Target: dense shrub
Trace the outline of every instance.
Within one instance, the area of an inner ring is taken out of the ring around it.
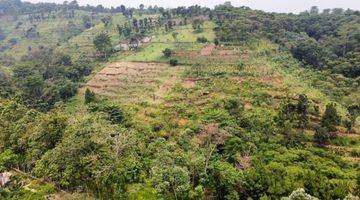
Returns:
[[[85,98],[85,104],[88,104],[95,101],[96,97],[95,99],[95,93],[91,91],[91,90],[87,88],[85,91],[84,100]]]
[[[207,43],[208,41],[208,39],[206,37],[202,36],[203,37],[198,37],[197,40],[198,43]]]
[[[164,56],[168,58],[172,56],[173,52],[170,48],[166,48],[163,52]]]
[[[178,60],[176,59],[170,59],[170,65],[173,66],[177,66],[178,64]]]

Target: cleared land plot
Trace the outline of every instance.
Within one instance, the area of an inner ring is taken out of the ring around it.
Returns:
[[[135,102],[142,102],[147,101],[151,103],[160,103],[170,89],[179,81],[178,74],[182,71],[181,67],[170,67],[169,65],[156,63],[134,62],[116,62],[110,64],[94,76],[85,86],[96,93],[125,103],[128,102],[134,103]]]

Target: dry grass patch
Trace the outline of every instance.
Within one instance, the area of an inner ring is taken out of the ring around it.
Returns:
[[[115,62],[111,63],[93,77],[85,86],[93,91],[97,94],[109,97],[122,102],[131,101],[132,103],[146,101],[158,103],[165,97],[167,93],[178,80],[177,75],[181,71],[181,67],[171,67],[165,64],[140,62]]]

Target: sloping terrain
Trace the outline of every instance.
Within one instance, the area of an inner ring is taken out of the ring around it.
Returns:
[[[301,73],[301,69],[294,66],[290,71],[281,67],[282,63],[273,60],[272,57],[276,55],[284,57],[289,56],[277,51],[277,46],[267,41],[260,41],[250,46],[216,47],[212,45],[207,45],[198,50],[176,50],[174,57],[189,66],[181,67],[171,67],[166,64],[144,62],[148,59],[143,57],[143,62],[129,62],[119,61],[108,64],[103,70],[98,73],[85,85],[97,94],[107,96],[113,101],[118,101],[133,106],[137,102],[156,102],[162,104],[156,105],[140,104],[138,116],[139,122],[154,123],[161,121],[168,121],[178,124],[179,128],[178,132],[206,116],[208,109],[219,101],[223,101],[228,98],[237,98],[243,104],[247,115],[251,118],[257,118],[261,124],[275,116],[281,104],[290,99],[297,100],[299,94],[306,94],[313,107],[319,106],[321,112],[325,112],[325,105],[334,101],[317,88],[312,86],[310,81],[305,77],[294,75]],[[351,138],[353,145],[344,151],[344,147],[331,146],[331,150],[345,157],[345,159],[355,161],[359,159],[357,153],[360,147],[360,142],[358,132],[354,135],[347,135],[337,140],[347,140]],[[154,43],[125,59],[132,59],[141,60],[143,54],[159,44]],[[313,135],[313,128],[319,119],[314,114],[306,135],[311,139]],[[347,111],[338,103],[338,110],[344,117]],[[165,135],[171,134],[175,130],[162,130]],[[159,115],[160,111],[166,110],[167,115]],[[182,113],[177,112],[179,107],[183,107]],[[154,120],[149,116],[158,115]],[[176,140],[177,136],[172,139]]]
[[[10,172],[13,176],[8,185],[0,188],[0,199],[10,200],[19,199],[148,199],[152,200],[239,199],[280,199],[287,196],[313,196],[323,200],[344,199],[360,193],[360,123],[356,110],[360,108],[355,100],[359,97],[359,79],[349,77],[356,75],[357,40],[359,35],[349,29],[339,36],[335,30],[328,30],[327,22],[343,23],[347,20],[356,21],[359,13],[349,10],[343,14],[338,10],[318,15],[314,9],[308,14],[286,15],[233,7],[227,3],[211,9],[194,6],[187,8],[166,9],[141,5],[139,9],[120,6],[109,9],[101,7],[82,7],[72,0],[61,5],[40,4],[35,6],[49,12],[3,19],[5,27],[1,30],[6,37],[0,44],[6,46],[0,54],[0,161],[0,174]],[[320,41],[334,42],[353,49],[349,55],[330,49],[341,56],[336,58],[320,51],[328,46]],[[318,18],[321,26],[310,26]],[[5,62],[12,53],[16,60]],[[286,24],[294,25],[300,30],[292,30]],[[310,33],[297,33],[304,27]],[[317,32],[317,27],[324,27],[323,32]],[[348,33],[348,41],[341,42]],[[46,19],[53,14],[59,17]],[[27,13],[20,8],[18,13]],[[28,9],[32,4],[23,5]],[[28,53],[29,58],[21,58]]]
[[[97,94],[106,96],[116,101],[136,103],[137,102],[152,101],[156,102],[164,98],[166,94],[178,80],[177,77],[182,70],[180,67],[174,67],[170,68],[168,65],[157,63],[135,62],[123,62],[119,61],[119,62],[110,63],[94,76],[85,86],[93,91]]]
[[[55,13],[54,18],[37,21],[31,21],[28,16],[20,16],[16,19],[7,20],[10,22],[1,27],[7,30],[7,36],[0,44],[3,50],[0,53],[11,55],[13,58],[18,59],[25,55],[32,50],[40,48],[56,48],[73,37],[81,33],[86,29],[83,24],[82,18],[85,16],[89,16],[92,14],[84,11],[76,11],[73,17],[70,18],[65,16],[65,13]],[[100,13],[96,16],[94,16],[93,23],[96,24],[100,22],[100,18],[104,15]]]

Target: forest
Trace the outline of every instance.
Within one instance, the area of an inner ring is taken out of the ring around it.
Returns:
[[[340,8],[320,10],[316,5],[299,14],[266,12],[243,6],[237,7],[228,2],[209,8],[196,5],[188,7],[167,8],[142,4],[135,8],[122,5],[115,7],[81,5],[75,0],[62,3],[31,3],[18,0],[0,0],[0,200],[72,200],[95,199],[166,200],[318,200],[360,200],[360,11]]]

